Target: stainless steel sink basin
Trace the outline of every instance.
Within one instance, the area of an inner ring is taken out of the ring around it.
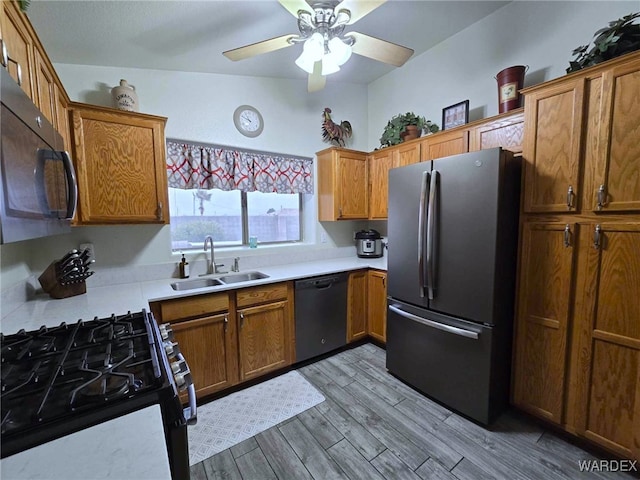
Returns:
[[[203,278],[197,279],[189,280],[178,282],[171,283],[171,287],[176,291],[180,291],[206,287],[217,286],[224,285],[219,279],[213,278]]]
[[[240,273],[234,274],[230,274],[219,277],[219,280],[225,284],[237,283],[267,278],[270,276],[258,271],[253,271],[251,272]]]

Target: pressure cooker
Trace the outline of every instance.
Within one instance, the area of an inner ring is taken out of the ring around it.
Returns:
[[[382,239],[380,233],[373,229],[367,231],[363,230],[356,232],[355,237],[357,252],[357,257],[368,258],[378,258],[383,256]]]

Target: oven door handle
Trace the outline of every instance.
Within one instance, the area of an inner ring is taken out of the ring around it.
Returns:
[[[189,406],[183,410],[183,415],[186,421],[187,425],[195,425],[197,422],[197,410],[196,397],[195,386],[192,380],[187,387],[188,400]],[[184,362],[184,365],[188,365],[187,364],[186,360],[181,352],[177,354],[178,361]]]

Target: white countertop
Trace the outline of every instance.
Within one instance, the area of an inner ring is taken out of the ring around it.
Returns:
[[[26,479],[118,479],[171,479],[159,406],[152,406],[47,443],[1,460],[0,473],[1,480]],[[182,280],[173,278],[89,288],[85,294],[63,299],[52,299],[45,293],[38,294],[1,319],[0,332],[9,335],[21,329],[34,330],[43,325],[56,326],[63,322],[74,323],[81,319],[85,320],[147,309],[150,302],[246,287],[340,272],[370,268],[387,270],[386,257],[375,259],[345,257],[319,261],[264,267],[257,269],[270,277],[265,279],[185,291],[174,291],[169,284]],[[125,460],[116,462],[116,458]]]
[[[37,329],[44,325],[49,327],[56,326],[63,322],[74,323],[80,319],[90,320],[96,317],[103,317],[148,309],[150,302],[214,292],[223,291],[314,276],[367,268],[387,270],[386,257],[375,259],[352,257],[343,257],[318,261],[263,267],[258,268],[260,272],[267,274],[269,278],[220,286],[201,288],[184,291],[174,291],[171,287],[171,283],[185,280],[171,278],[99,287],[88,288],[87,293],[63,299],[53,299],[43,292],[39,294],[2,318],[0,325],[0,331],[6,335],[14,333],[21,329],[28,331]]]
[[[113,420],[96,425],[5,458],[0,461],[0,477],[4,480],[32,479],[65,480],[115,479],[120,480],[171,480],[170,468],[168,460],[160,406],[153,405]]]

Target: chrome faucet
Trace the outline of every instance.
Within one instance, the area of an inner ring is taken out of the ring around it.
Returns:
[[[225,272],[221,272],[217,269],[225,264],[216,264],[214,254],[214,244],[213,239],[211,235],[206,235],[204,242],[204,251],[207,252],[207,245],[210,244],[210,259],[207,264],[207,270],[204,275],[212,274],[217,273],[227,273]]]

